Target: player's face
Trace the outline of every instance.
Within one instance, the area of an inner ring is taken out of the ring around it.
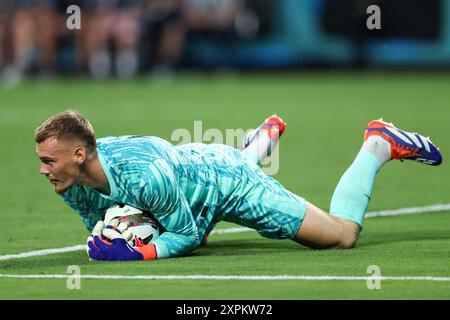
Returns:
[[[41,161],[40,169],[40,173],[45,176],[54,187],[55,192],[59,194],[63,193],[75,183],[80,173],[79,165],[80,161],[76,154],[76,148],[74,144],[69,142],[61,141],[51,138],[50,138],[36,145],[36,153]]]

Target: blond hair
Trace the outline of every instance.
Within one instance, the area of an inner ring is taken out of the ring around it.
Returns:
[[[35,142],[39,144],[50,138],[54,138],[58,140],[78,140],[84,143],[88,152],[93,152],[96,148],[96,142],[93,128],[89,121],[80,114],[78,111],[68,110],[52,116],[48,119],[40,126],[35,131]]]

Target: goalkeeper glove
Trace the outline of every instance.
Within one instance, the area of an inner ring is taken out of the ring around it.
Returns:
[[[87,243],[92,240],[94,236],[100,236],[102,232],[105,227],[104,221],[100,220],[99,220],[94,227],[91,234],[89,235],[87,239]],[[86,251],[88,255],[90,261],[94,260],[95,259],[91,258],[89,246],[87,244],[86,247]]]
[[[149,244],[137,247],[133,247],[127,242],[131,237],[131,232],[125,228],[128,226],[124,223],[120,223],[117,219],[113,219],[109,225],[104,228],[100,233],[94,228],[95,233],[93,232],[92,236],[88,237],[89,257],[94,260],[126,261],[133,260],[140,260],[157,259],[156,248],[154,244]],[[98,227],[100,229],[101,225]]]

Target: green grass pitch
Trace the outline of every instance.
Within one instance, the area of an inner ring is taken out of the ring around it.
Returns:
[[[280,168],[275,177],[287,188],[326,210],[337,182],[358,151],[365,126],[370,120],[381,117],[406,130],[416,130],[430,137],[442,149],[444,164],[437,168],[406,162],[389,163],[378,175],[369,211],[450,203],[450,171],[446,162],[450,157],[450,76],[443,74],[424,74],[302,73],[285,75],[248,75],[221,77],[201,75],[181,78],[167,85],[154,84],[145,79],[128,82],[90,82],[82,80],[63,80],[47,83],[28,82],[12,90],[0,89],[1,184],[2,224],[0,235],[0,256],[43,249],[71,246],[84,243],[88,234],[77,215],[55,195],[50,184],[38,174],[39,161],[34,154],[33,130],[52,114],[70,108],[77,109],[91,120],[98,136],[133,134],[157,135],[169,140],[174,129],[185,128],[192,132],[194,120],[203,120],[203,132],[209,128],[226,129],[255,127],[270,114],[277,113],[287,121],[288,127],[280,146]],[[382,276],[419,276],[450,277],[450,212],[437,212],[367,219],[356,249],[317,251],[308,249],[291,242],[265,239],[253,231],[210,236],[208,247],[199,249],[186,257],[144,262],[89,262],[84,251],[80,251],[18,259],[0,260],[0,274],[39,275],[66,274],[68,265],[79,265],[82,275],[250,275],[369,276],[366,269],[371,265],[380,266]],[[450,299],[450,282],[382,280],[380,290],[369,290],[364,280],[351,281],[257,280],[123,280],[81,279],[81,289],[68,290],[65,279],[32,279],[0,278],[0,299],[315,299]],[[223,222],[218,228],[237,227]]]

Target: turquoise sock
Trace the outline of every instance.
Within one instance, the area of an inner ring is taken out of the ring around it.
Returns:
[[[341,178],[336,188],[331,201],[330,214],[357,223],[362,229],[364,218],[373,189],[375,178],[382,165],[375,155],[367,152],[361,151],[354,161]]]

